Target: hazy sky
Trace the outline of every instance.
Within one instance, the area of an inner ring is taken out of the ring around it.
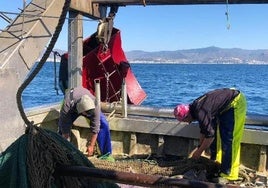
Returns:
[[[124,51],[136,50],[153,51],[186,49],[201,48],[211,46],[226,48],[261,49],[268,49],[268,5],[229,5],[228,10],[226,5],[180,5],[176,6],[134,6],[120,7],[114,21],[114,27],[121,30],[122,43]],[[1,11],[19,12],[19,8],[22,8],[22,0],[13,0],[12,1],[2,0],[0,2]],[[98,21],[91,21],[87,17],[84,23],[84,37],[87,37],[95,32],[97,28]],[[67,20],[55,48],[67,50]],[[2,30],[7,23],[0,18],[0,24]],[[227,10],[230,15],[228,20],[226,14]],[[230,23],[230,29],[226,28]]]

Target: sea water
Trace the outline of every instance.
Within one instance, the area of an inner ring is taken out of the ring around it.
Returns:
[[[169,107],[173,108],[177,103],[189,103],[196,98],[208,91],[219,88],[228,87],[226,88],[234,87],[242,91],[246,96],[248,107],[247,114],[253,114],[268,115],[268,86],[267,82],[268,78],[268,65],[228,64],[145,64],[135,64],[131,64],[131,68],[141,86],[147,94],[147,97],[141,105],[156,107]],[[56,67],[54,67],[54,63],[48,62],[43,67],[39,73],[30,84],[23,93],[23,104],[25,108],[59,102],[63,99],[63,95],[59,89],[57,82],[58,82],[58,77],[59,63],[56,63]]]

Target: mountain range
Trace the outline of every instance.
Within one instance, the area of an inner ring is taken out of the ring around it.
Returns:
[[[268,50],[248,50],[237,48],[221,48],[212,46],[212,47],[194,49],[182,50],[170,51],[166,51],[148,52],[139,50],[126,52],[126,56],[130,62],[142,62],[142,63],[146,62],[151,63],[149,62],[170,63],[182,63],[186,64],[193,63],[219,64],[268,64]]]
[[[211,46],[212,47],[203,48],[182,50],[168,51],[160,51],[150,52],[138,50],[130,51],[126,51],[125,53],[129,62],[132,63],[170,63],[193,64],[201,63],[208,64],[268,64],[268,50],[265,49],[249,50],[238,48],[222,48]],[[54,50],[61,54],[65,53],[65,51],[61,50]],[[49,59],[53,59],[53,53],[52,53]]]

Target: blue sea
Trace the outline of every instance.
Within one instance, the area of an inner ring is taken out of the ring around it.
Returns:
[[[254,65],[222,64],[147,64],[131,64],[131,68],[141,86],[147,94],[147,97],[141,105],[155,107],[169,107],[173,108],[177,103],[189,103],[196,98],[206,92],[217,88],[230,87],[235,87],[242,91],[246,96],[248,104],[248,114],[268,115],[268,65]],[[49,62],[44,65],[42,69],[23,93],[23,103],[25,108],[35,107],[36,106],[58,102],[62,100],[63,96],[57,84],[58,82],[58,77],[59,63],[56,63],[56,68],[54,67],[54,63]]]

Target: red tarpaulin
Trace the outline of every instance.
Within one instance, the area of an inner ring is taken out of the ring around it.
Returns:
[[[108,48],[103,49],[103,46],[98,44],[95,33],[88,38],[84,40],[83,45],[83,61],[82,82],[83,86],[88,89],[95,95],[95,89],[94,82],[95,78],[100,80],[101,96],[101,102],[110,102],[119,101],[121,96],[121,89],[124,76],[125,78],[127,89],[128,99],[128,103],[137,105],[141,104],[146,97],[146,93],[144,91],[141,87],[131,69],[124,52],[121,46],[121,37],[120,32],[117,28],[113,28],[111,38],[108,44]]]

